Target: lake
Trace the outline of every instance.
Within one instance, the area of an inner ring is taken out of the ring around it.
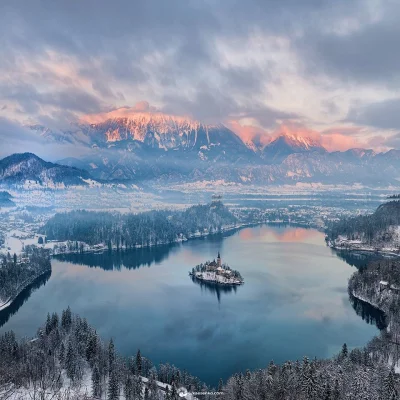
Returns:
[[[0,313],[0,333],[12,329],[20,336],[34,336],[39,325],[45,321],[48,312],[60,312],[68,306],[87,320],[106,341],[113,336],[117,349],[124,355],[134,355],[138,349],[155,363],[168,362],[188,371],[209,384],[216,385],[220,377],[225,379],[236,372],[266,367],[271,359],[276,363],[308,357],[326,358],[338,352],[344,342],[351,348],[364,345],[379,331],[375,325],[366,323],[357,313],[364,316],[360,311],[355,311],[347,293],[347,280],[355,270],[325,245],[324,235],[316,230],[291,227],[268,226],[264,225],[167,246],[119,253],[65,255],[52,260],[52,273],[23,294],[7,313]],[[187,272],[196,264],[216,258],[219,250],[223,261],[239,271],[245,280],[244,285],[235,288],[219,287],[193,282]],[[375,318],[366,318],[371,323]]]

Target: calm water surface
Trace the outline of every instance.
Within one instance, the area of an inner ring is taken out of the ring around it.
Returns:
[[[134,354],[139,347],[142,353],[154,362],[168,362],[188,371],[210,384],[216,384],[221,376],[224,380],[236,371],[266,367],[271,359],[278,363],[288,360],[300,359],[305,355],[312,357],[328,357],[339,351],[345,341],[350,348],[365,345],[377,332],[377,328],[364,322],[354,310],[347,293],[347,279],[356,270],[326,247],[323,234],[318,231],[300,228],[263,226],[244,229],[229,235],[193,240],[183,244],[133,251],[121,254],[70,255],[52,261],[53,272],[40,287],[26,293],[8,314],[0,314],[0,332],[13,329],[18,335],[34,336],[38,325],[45,321],[48,312],[60,312],[68,306],[89,321],[104,339],[113,337],[119,351],[126,355]],[[232,291],[191,281],[187,271],[197,264],[216,257],[219,250],[224,261],[240,271],[246,283]]]

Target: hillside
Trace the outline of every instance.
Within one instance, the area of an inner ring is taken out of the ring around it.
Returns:
[[[80,185],[87,186],[92,179],[88,172],[74,167],[70,167],[49,162],[43,160],[37,156],[31,153],[22,153],[12,155],[0,160],[0,185],[7,186],[21,186],[25,188],[36,187],[42,187],[53,188]]]
[[[376,211],[370,215],[362,215],[350,218],[343,219],[330,225],[327,229],[327,238],[331,246],[341,248],[373,250],[400,252],[400,201],[390,201],[378,207]]]

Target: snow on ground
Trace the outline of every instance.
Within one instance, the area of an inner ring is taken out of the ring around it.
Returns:
[[[45,393],[45,399],[52,399],[56,400],[60,399],[67,400],[72,400],[95,399],[91,397],[92,389],[92,384],[91,373],[88,368],[85,372],[81,383],[77,386],[72,385],[70,380],[66,375],[65,370],[62,371],[62,388],[58,391],[47,389]],[[7,400],[31,400],[35,398],[42,398],[39,391],[36,392],[36,397],[34,397],[35,392],[33,387],[29,388],[20,388],[14,391],[9,397],[7,396]],[[178,388],[178,392],[186,393],[185,396],[179,396],[187,400],[198,400],[192,393],[187,392],[185,388]],[[162,382],[156,381],[159,389],[164,392],[167,387],[171,391],[173,386]],[[102,395],[98,400],[107,400],[107,389]],[[126,400],[122,390],[118,400]],[[148,378],[142,377],[142,381],[146,386],[148,383]],[[0,390],[0,398],[3,394]],[[144,397],[144,389],[143,391],[143,399]]]

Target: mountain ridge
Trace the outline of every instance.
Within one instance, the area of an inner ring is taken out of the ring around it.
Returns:
[[[312,135],[306,136],[283,129],[271,142],[264,146],[258,141],[244,141],[232,130],[221,124],[207,125],[189,118],[173,116],[161,113],[136,112],[131,115],[109,118],[110,113],[97,120],[81,121],[65,131],[53,131],[37,125],[31,126],[38,134],[56,142],[75,143],[87,147],[87,153],[77,158],[61,159],[58,163],[88,171],[94,177],[99,180],[136,181],[154,180],[166,183],[174,181],[219,180],[240,183],[269,184],[294,184],[298,182],[313,182],[335,184],[348,184],[397,185],[400,180],[400,150],[391,150],[385,153],[378,153],[370,149],[354,149],[330,152],[325,149],[320,140]]]
[[[99,183],[85,170],[50,162],[45,161],[33,153],[25,152],[27,153],[16,153],[2,159],[0,159],[0,185],[5,185],[31,187],[48,187],[53,188],[69,186],[87,186],[91,183]]]

